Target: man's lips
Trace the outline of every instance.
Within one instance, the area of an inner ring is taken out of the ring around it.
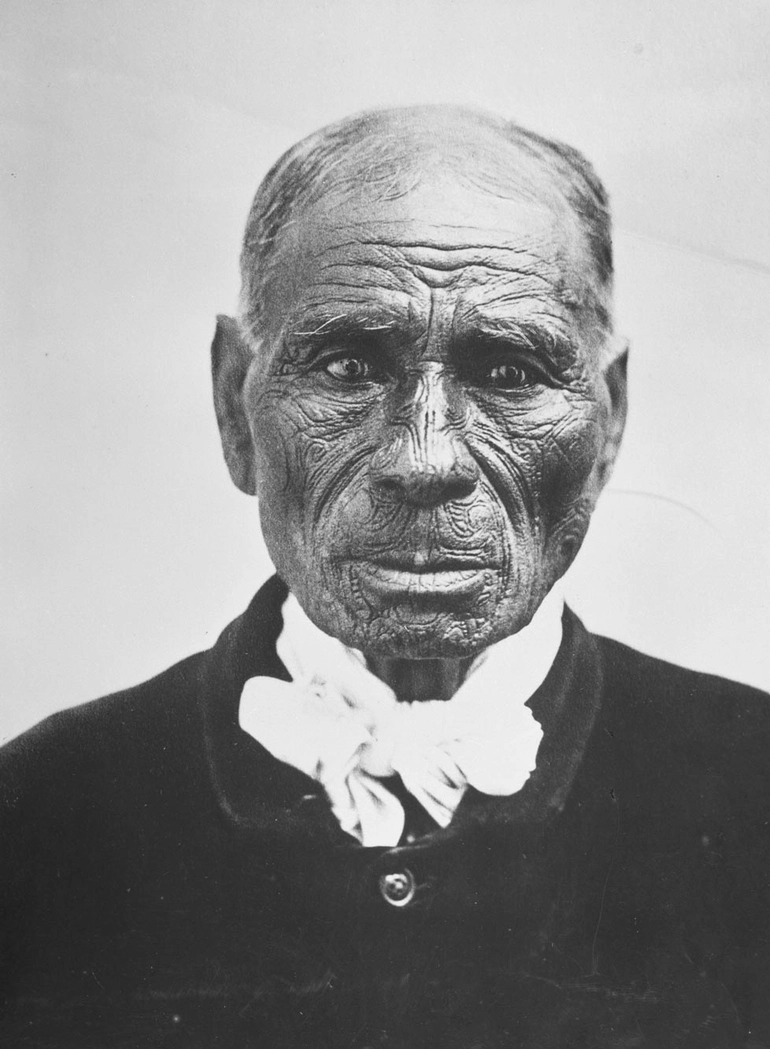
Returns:
[[[419,574],[435,574],[443,572],[473,571],[496,568],[497,565],[486,559],[463,556],[418,557],[405,557],[401,554],[360,558],[362,562],[367,562],[375,568]]]
[[[476,599],[489,584],[489,572],[497,569],[497,565],[488,560],[472,557],[405,557],[400,554],[356,559],[359,581],[377,603],[400,603],[405,600],[419,604],[439,607],[443,605]]]

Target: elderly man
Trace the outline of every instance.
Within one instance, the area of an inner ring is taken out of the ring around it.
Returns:
[[[238,488],[258,496],[264,536],[277,572],[215,646],[137,688],[55,716],[7,746],[4,756],[5,966],[10,1044],[42,1046],[383,1047],[438,1049],[769,1046],[770,1042],[768,698],[737,684],[677,668],[589,634],[559,598],[558,582],[576,555],[619,448],[625,416],[625,348],[612,331],[610,228],[605,190],[581,154],[491,115],[429,107],[364,114],[318,132],[281,157],[258,191],[244,236],[242,316],[219,320],[213,348],[215,402],[227,465]]]

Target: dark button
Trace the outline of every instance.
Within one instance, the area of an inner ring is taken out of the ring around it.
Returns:
[[[386,902],[395,907],[403,907],[408,905],[414,898],[416,891],[416,883],[413,874],[407,868],[401,871],[388,873],[379,876],[379,886],[382,897]]]

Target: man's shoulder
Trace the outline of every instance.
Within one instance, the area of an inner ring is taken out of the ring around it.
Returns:
[[[64,809],[77,797],[79,805],[96,805],[106,798],[117,804],[120,796],[157,796],[161,791],[181,793],[189,785],[199,786],[206,777],[209,722],[229,723],[238,717],[234,703],[240,691],[239,683],[256,673],[276,672],[274,641],[280,627],[280,608],[286,594],[285,585],[274,575],[260,589],[245,612],[225,628],[213,648],[188,657],[140,685],[55,713],[0,748],[0,815],[19,810],[23,802],[28,811]]]
[[[130,778],[154,777],[163,769],[169,772],[185,752],[189,756],[196,740],[200,739],[200,714],[198,700],[206,653],[190,656],[141,684],[52,714],[0,748],[0,784],[3,808],[13,807],[16,799],[39,796],[46,806],[54,805],[57,794],[66,804],[66,797],[76,785],[79,794],[89,791],[98,793]]]
[[[666,756],[683,772],[696,768],[706,773],[728,770],[731,779],[747,775],[770,783],[770,765],[766,758],[770,744],[770,695],[759,689],[721,676],[684,667],[644,653],[613,639],[596,636],[603,670],[603,718],[608,731],[615,733],[629,753]]]
[[[727,713],[739,713],[741,707],[754,710],[759,714],[770,713],[770,695],[760,689],[723,676],[686,667],[643,652],[619,641],[599,635],[593,635],[601,653],[607,687],[623,691],[654,704],[669,701],[685,711],[694,704],[711,704]]]

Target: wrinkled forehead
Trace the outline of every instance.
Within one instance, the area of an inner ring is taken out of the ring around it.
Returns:
[[[447,251],[476,248],[479,253],[508,249],[535,256],[543,263],[552,262],[564,269],[577,263],[580,270],[584,269],[583,249],[587,248],[579,220],[568,205],[526,194],[493,192],[451,172],[433,172],[402,188],[392,187],[386,192],[370,184],[348,185],[328,191],[304,207],[287,229],[287,245],[314,244],[319,248],[346,244],[349,237],[415,247],[423,246]]]
[[[359,297],[368,289],[405,293],[419,285],[450,286],[458,299],[473,299],[494,286],[496,296],[531,296],[547,309],[578,310],[596,300],[598,280],[584,230],[573,210],[550,186],[541,194],[507,187],[505,192],[495,191],[451,170],[424,172],[406,183],[384,185],[380,179],[353,182],[344,177],[302,207],[282,230],[265,282],[268,306],[275,322],[303,305],[321,302],[326,295]]]

